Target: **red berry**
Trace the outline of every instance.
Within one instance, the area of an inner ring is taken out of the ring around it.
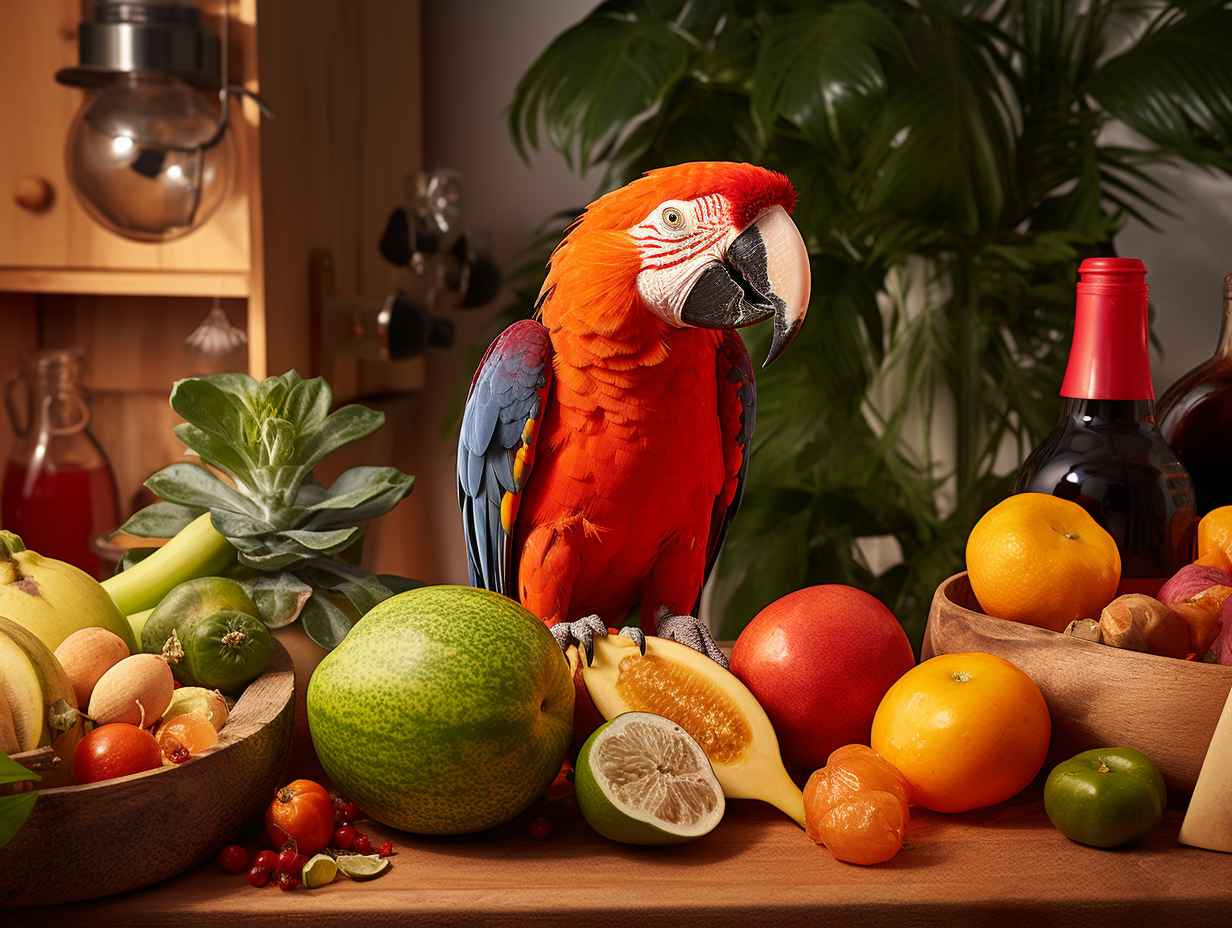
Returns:
[[[278,876],[278,884],[280,889],[284,891],[290,891],[296,889],[300,884],[300,879],[290,873],[284,872]]]
[[[371,842],[369,837],[365,834],[357,832],[352,845],[352,849],[358,853],[363,854],[367,854],[371,852]]]
[[[392,841],[385,841],[380,846],[378,850],[379,856],[383,858],[392,856],[394,852],[393,844]]]
[[[278,852],[266,849],[259,852],[254,859],[252,863],[254,868],[260,868],[272,872],[278,868],[279,862],[279,856]]]
[[[268,868],[253,866],[248,872],[246,877],[247,881],[251,886],[259,888],[267,885],[272,874]]]
[[[217,860],[218,865],[225,873],[237,875],[247,870],[249,866],[249,860],[248,851],[242,846],[233,844],[225,847],[220,851]]]
[[[294,848],[286,847],[279,853],[278,857],[277,872],[282,873],[298,874],[301,871],[304,861],[303,857]]]
[[[334,833],[332,846],[337,849],[342,850],[351,850],[358,833],[356,829],[350,825],[343,825],[336,829]]]
[[[553,827],[551,821],[545,817],[540,816],[532,820],[528,827],[528,831],[531,837],[537,840],[543,840],[549,837],[553,831]]]
[[[348,822],[352,822],[359,817],[359,810],[355,803],[347,801],[340,804],[339,811],[344,821]]]

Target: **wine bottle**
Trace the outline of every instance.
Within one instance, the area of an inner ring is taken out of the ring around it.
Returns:
[[[1200,517],[1216,507],[1232,504],[1232,273],[1224,277],[1223,321],[1216,350],[1212,357],[1181,377],[1166,391],[1159,404],[1160,431],[1189,473],[1195,487],[1197,511]]]
[[[1049,493],[1081,504],[1116,540],[1122,560],[1121,592],[1156,593],[1164,581],[1192,559],[1196,525],[1194,490],[1188,474],[1161,434],[1156,421],[1148,342],[1148,295],[1145,264],[1134,258],[1089,258],[1082,262],[1077,290],[1074,334],[1060,394],[1065,399],[1061,419],[1054,431],[1029,455],[1019,474],[1016,490]]]

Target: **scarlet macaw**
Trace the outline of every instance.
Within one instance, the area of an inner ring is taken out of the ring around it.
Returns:
[[[553,252],[536,307],[542,322],[530,319],[511,325],[489,347],[472,381],[459,439],[457,473],[471,583],[510,596],[547,622],[563,649],[576,640],[590,655],[593,639],[639,610],[640,629],[623,629],[644,647],[643,632],[673,638],[726,663],[705,627],[695,617],[700,595],[741,497],[747,471],[756,407],[755,381],[746,349],[735,329],[773,318],[774,327],[767,365],[781,353],[805,321],[811,278],[805,244],[789,216],[796,194],[785,175],[747,164],[702,161],[655,170],[590,204]]]

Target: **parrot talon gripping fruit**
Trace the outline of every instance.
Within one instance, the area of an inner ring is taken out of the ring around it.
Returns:
[[[697,618],[690,615],[671,615],[662,609],[656,618],[657,628],[657,636],[682,644],[709,657],[725,669],[729,668],[728,658],[715,641],[708,627]]]
[[[590,661],[596,638],[637,610],[643,633],[668,637],[727,664],[695,613],[745,485],[756,413],[756,387],[752,365],[737,328],[773,320],[767,364],[779,356],[804,323],[809,303],[810,271],[807,247],[790,217],[796,193],[786,176],[750,164],[699,162],[658,169],[591,203],[554,251],[537,304],[538,317],[510,325],[489,347],[472,381],[458,440],[457,479],[471,583],[513,598],[551,627],[562,648],[577,642]]]

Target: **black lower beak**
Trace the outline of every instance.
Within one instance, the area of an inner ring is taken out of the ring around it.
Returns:
[[[771,289],[767,272],[767,253],[760,234],[755,226],[750,226],[731,243],[724,263],[712,265],[705,270],[692,287],[681,312],[681,319],[685,324],[706,328],[739,328],[766,320],[774,313],[776,300]]]
[[[803,320],[803,315],[793,314],[775,291],[770,279],[770,261],[765,241],[757,224],[752,224],[733,240],[726,253],[724,262],[714,264],[704,270],[692,287],[681,310],[680,319],[686,325],[708,328],[740,328],[774,318],[774,325],[770,349],[764,364],[768,364],[776,358],[793,338]]]

